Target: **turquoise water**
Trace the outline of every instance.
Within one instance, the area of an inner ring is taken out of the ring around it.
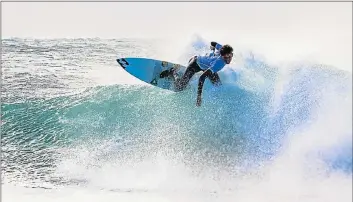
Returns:
[[[345,185],[339,194],[343,202],[350,198],[349,191],[352,169],[352,129],[351,125],[352,73],[318,64],[302,64],[285,69],[267,64],[263,61],[250,56],[241,58],[242,63],[232,65],[220,74],[225,84],[218,89],[206,82],[202,108],[195,107],[196,95],[195,80],[189,89],[180,93],[172,93],[146,85],[123,82],[132,78],[123,71],[118,71],[115,59],[122,56],[155,57],[158,48],[153,41],[128,39],[120,40],[86,39],[22,39],[16,38],[2,40],[3,51],[1,120],[2,162],[2,180],[4,185],[44,189],[56,189],[71,187],[82,191],[91,186],[97,190],[125,190],[169,193],[164,190],[196,190],[207,193],[221,193],[226,190],[235,193],[246,191],[251,195],[262,194],[246,185],[253,183],[266,187],[269,181],[282,188],[283,181],[270,181],[273,172],[282,179],[301,179],[300,183],[293,183],[290,189],[297,196],[304,199],[309,193],[314,201],[323,201],[327,193],[314,187],[324,181],[334,179],[330,186]],[[177,60],[181,63],[193,52],[201,52],[206,43],[199,40],[189,44],[188,51],[180,53]],[[299,188],[304,185],[309,186],[307,180],[315,179],[315,185],[303,191]],[[280,201],[290,201],[296,197],[289,195]],[[344,178],[334,178],[338,174]]]

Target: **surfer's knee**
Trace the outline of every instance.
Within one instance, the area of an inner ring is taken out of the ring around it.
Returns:
[[[185,89],[188,84],[188,80],[182,79],[176,79],[175,84],[175,90],[177,91],[181,91]]]
[[[192,61],[196,60],[197,56],[196,55],[192,57],[191,57],[188,62],[189,63],[194,62]]]

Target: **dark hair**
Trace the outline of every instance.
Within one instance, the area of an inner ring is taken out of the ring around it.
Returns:
[[[224,56],[225,55],[233,52],[233,48],[229,45],[225,45],[221,47],[220,52],[221,56]]]

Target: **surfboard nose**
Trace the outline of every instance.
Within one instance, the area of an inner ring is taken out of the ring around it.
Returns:
[[[128,61],[124,58],[118,58],[116,61],[118,62],[120,66],[124,69],[129,65]]]

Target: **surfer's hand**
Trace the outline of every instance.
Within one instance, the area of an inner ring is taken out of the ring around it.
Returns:
[[[211,45],[210,48],[210,49],[214,51],[215,49],[215,47]]]
[[[197,99],[196,106],[199,106],[197,107],[201,106],[201,96],[197,96]]]

